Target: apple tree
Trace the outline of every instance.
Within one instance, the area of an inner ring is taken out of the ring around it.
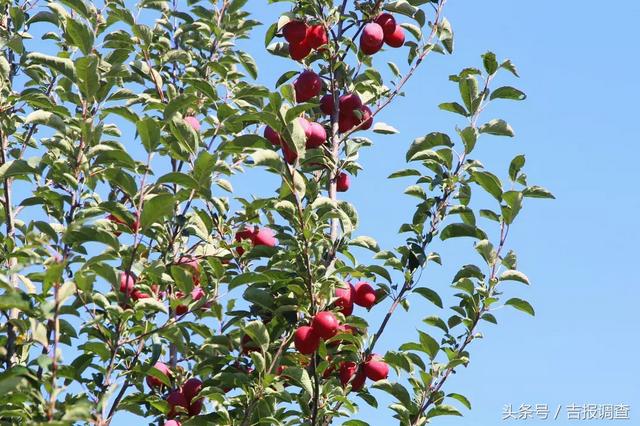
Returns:
[[[0,361],[0,422],[14,425],[122,424],[137,415],[155,425],[367,425],[356,416],[363,403],[391,412],[401,426],[437,422],[436,416],[460,414],[470,403],[460,390],[448,389],[447,378],[468,366],[471,346],[486,323],[497,323],[494,308],[507,305],[533,315],[533,308],[502,284],[507,280],[529,284],[506,240],[526,198],[553,198],[546,189],[527,183],[523,154],[493,173],[474,157],[474,147],[490,137],[514,137],[508,122],[482,116],[492,102],[524,100],[525,94],[513,86],[492,86],[495,75],[519,76],[514,65],[487,51],[477,65],[448,78],[459,90],[459,98],[439,105],[459,117],[460,126],[448,133],[426,128],[425,135],[405,144],[407,167],[388,177],[407,181],[406,195],[417,200],[405,223],[395,224],[404,242],[396,247],[383,247],[358,231],[358,215],[372,214],[340,198],[366,164],[359,163],[359,153],[396,129],[378,120],[381,110],[393,110],[394,101],[431,55],[453,54],[453,29],[446,17],[446,0],[277,1],[217,0],[162,1],[0,0],[0,223],[3,228],[0,244]],[[450,284],[429,288],[421,278],[442,263],[437,247],[461,236],[473,239],[478,262],[453,268]],[[426,298],[433,306],[416,335],[397,348],[384,342],[399,307],[409,310],[411,298]],[[260,74],[266,85],[256,84],[260,64],[241,46],[265,49],[290,69],[282,75]],[[277,185],[245,197],[231,185],[247,170]],[[259,8],[289,8],[276,22],[257,22]],[[401,65],[388,61],[392,49],[407,59]]]

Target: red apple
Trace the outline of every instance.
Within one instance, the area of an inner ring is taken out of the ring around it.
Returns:
[[[357,93],[348,93],[343,95],[339,97],[340,112],[345,114],[361,108],[363,104],[361,99]]]
[[[311,122],[306,133],[307,137],[306,144],[306,148],[311,149],[317,148],[321,146],[326,142],[327,138],[327,134],[325,128],[320,124],[316,122]]]
[[[287,42],[292,43],[297,43],[301,42],[305,39],[307,32],[307,26],[305,22],[294,20],[287,23],[282,29],[283,35]]]
[[[370,46],[364,45],[361,41],[360,45],[360,49],[362,53],[369,56],[373,55],[379,51],[380,51],[383,45],[383,43],[380,44],[375,46]]]
[[[310,70],[304,70],[294,82],[294,86],[297,102],[305,102],[319,95],[322,88],[322,82],[318,74]]]
[[[169,421],[165,422],[164,426],[181,426],[181,423],[179,421],[173,420],[167,420]]]
[[[317,49],[322,46],[328,43],[328,36],[324,26],[320,25],[314,25],[309,27],[306,34],[306,39],[309,44],[312,48]]]
[[[266,126],[264,130],[264,137],[273,145],[280,146],[282,142],[282,139],[279,133],[269,126]]]
[[[343,315],[348,316],[352,314],[353,310],[353,299],[355,291],[354,287],[349,283],[347,288],[336,288],[335,293],[336,297],[338,298],[335,304],[343,314]]]
[[[199,132],[201,128],[201,127],[200,123],[196,117],[192,116],[186,116],[185,118],[184,116],[184,121],[190,126],[197,132]]]
[[[191,402],[194,397],[199,393],[202,387],[202,381],[197,378],[191,378],[185,382],[182,386],[181,390],[187,401]]]
[[[169,413],[167,415],[168,418],[172,418],[176,416],[177,412],[176,407],[182,407],[186,411],[188,411],[189,403],[183,393],[179,390],[172,390],[168,395],[166,399],[169,405],[170,409]]]
[[[384,39],[384,32],[382,27],[374,22],[366,24],[361,35],[360,42],[361,46],[371,48],[379,46],[383,43]]]
[[[389,13],[382,13],[376,18],[374,22],[380,25],[383,30],[384,35],[390,34],[394,32],[396,27],[396,22],[394,16]]]
[[[130,297],[134,291],[136,279],[134,274],[130,272],[122,272],[120,275],[120,285],[119,290],[127,296]]]
[[[356,121],[356,117],[352,114],[354,113],[340,113],[339,118],[339,132],[344,133],[350,130],[357,124]]]
[[[313,328],[309,326],[301,326],[297,328],[294,334],[294,343],[295,347],[301,354],[308,355],[314,353],[318,348],[320,340],[320,336],[316,334]]]
[[[316,334],[322,338],[327,340],[336,335],[338,329],[339,323],[337,319],[333,313],[328,311],[323,311],[315,315],[312,320],[311,326]]]
[[[385,363],[379,355],[372,354],[369,358],[365,363],[363,367],[363,371],[368,378],[374,381],[384,380],[388,377],[389,369],[388,365]]]
[[[343,172],[342,172],[337,176],[336,183],[336,190],[339,192],[345,192],[349,189],[350,183],[350,179],[349,175]]]
[[[384,40],[386,44],[392,47],[397,48],[403,46],[405,40],[405,36],[403,28],[399,24],[395,28],[393,33],[384,36]]]
[[[352,390],[357,391],[361,390],[364,384],[366,379],[366,375],[362,371],[358,372],[358,365],[354,362],[348,361],[340,364],[339,372],[339,376],[342,386],[345,387],[349,382],[354,375],[355,375],[354,379],[351,382]]]
[[[151,388],[160,388],[164,385],[161,380],[151,375],[146,375],[146,381],[147,385]],[[156,362],[153,367],[160,371],[163,375],[168,377],[171,376],[171,372],[168,366],[161,362],[157,362]]]
[[[263,246],[274,247],[277,242],[275,238],[275,234],[274,231],[268,228],[259,228],[254,235],[253,243],[257,246]]]
[[[365,308],[369,309],[375,304],[377,296],[375,291],[369,283],[365,282],[360,282],[355,285],[354,303]]]
[[[301,61],[309,55],[311,51],[311,47],[306,39],[299,42],[290,42],[288,48],[290,56],[293,60]]]
[[[323,113],[330,116],[333,114],[334,110],[334,105],[333,96],[330,92],[321,98],[320,103],[320,108]]]
[[[366,130],[370,129],[373,123],[373,118],[371,109],[367,106],[362,106],[360,110],[361,117],[355,121],[359,124],[358,130]]]
[[[283,141],[281,147],[282,145],[283,155],[285,160],[288,164],[293,165],[295,164],[298,158],[298,154],[291,148],[289,146],[285,141]]]
[[[188,412],[189,416],[195,416],[199,415],[202,410],[204,402],[204,398],[201,398],[194,401],[189,404]]]

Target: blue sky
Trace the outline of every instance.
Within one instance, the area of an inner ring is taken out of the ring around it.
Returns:
[[[513,284],[507,294],[530,300],[537,312],[535,319],[508,308],[496,312],[500,326],[482,326],[486,338],[471,345],[471,367],[459,370],[446,389],[467,395],[474,407],[461,418],[441,418],[433,424],[451,425],[550,424],[561,425],[577,423],[567,419],[567,404],[630,404],[633,425],[640,419],[640,365],[637,361],[637,302],[640,292],[633,268],[637,261],[638,227],[631,225],[640,210],[634,179],[638,152],[637,121],[633,106],[640,93],[634,77],[639,62],[637,54],[639,3],[627,0],[611,3],[566,1],[550,3],[518,2],[509,0],[449,1],[446,14],[454,27],[457,51],[450,57],[431,56],[407,87],[407,95],[380,117],[401,131],[392,137],[375,135],[376,145],[361,155],[365,170],[352,181],[352,189],[344,196],[359,208],[362,234],[375,236],[383,247],[400,243],[396,225],[406,219],[414,202],[400,194],[409,181],[387,180],[388,174],[403,167],[405,151],[412,139],[434,130],[451,131],[458,120],[437,108],[439,103],[455,99],[455,87],[447,82],[447,76],[466,66],[479,66],[479,55],[488,50],[513,60],[521,73],[520,81],[506,80],[528,93],[526,102],[495,105],[484,118],[505,117],[517,131],[515,140],[486,137],[475,155],[490,169],[505,172],[509,160],[518,153],[526,153],[529,181],[552,189],[557,201],[528,201],[512,229],[508,245],[519,253],[519,267],[531,278],[531,288]],[[414,298],[411,313],[398,312],[380,348],[394,350],[405,339],[414,338],[421,319],[438,311]],[[446,266],[424,274],[424,282],[447,293],[446,287],[457,267],[473,259],[472,241],[458,241],[441,250]],[[547,404],[552,412],[562,405],[558,420],[501,421],[504,404],[512,404],[514,409],[523,404]],[[257,53],[263,80],[270,84],[290,63]],[[363,411],[356,417],[376,425],[395,424],[388,409],[373,410],[360,403]],[[383,308],[370,315],[371,324],[378,324]],[[256,12],[263,22],[269,22],[261,3]],[[586,424],[609,424],[591,421]]]
[[[375,146],[362,153],[361,162],[366,169],[352,180],[352,189],[343,196],[358,207],[361,223],[359,234],[375,236],[382,247],[392,247],[402,242],[397,227],[411,215],[414,202],[401,191],[412,182],[385,179],[390,173],[404,167],[404,153],[413,139],[432,131],[452,132],[459,120],[436,107],[440,103],[456,99],[456,89],[446,78],[466,66],[479,66],[480,55],[490,49],[501,58],[512,58],[523,78],[502,80],[523,89],[529,96],[525,102],[497,104],[483,118],[505,117],[516,130],[516,139],[485,137],[474,155],[504,178],[509,161],[515,154],[526,153],[529,181],[552,189],[557,201],[528,200],[510,235],[509,246],[519,253],[519,266],[531,279],[532,287],[508,283],[508,295],[525,298],[533,304],[537,313],[535,319],[507,308],[496,312],[500,326],[482,325],[485,338],[471,345],[471,365],[454,376],[444,390],[466,394],[474,407],[461,418],[439,418],[435,425],[571,424],[564,410],[557,421],[501,422],[504,404],[548,404],[551,410],[570,404],[630,404],[633,425],[640,417],[640,365],[637,361],[637,301],[640,292],[633,269],[637,261],[638,227],[632,225],[640,207],[634,184],[638,137],[634,105],[640,91],[633,75],[640,64],[637,54],[639,3],[627,0],[611,3],[566,1],[547,4],[506,0],[465,1],[450,0],[446,12],[456,34],[456,50],[453,56],[431,56],[406,87],[407,98],[401,98],[379,118],[401,131],[395,136],[374,135]],[[445,267],[427,270],[422,282],[446,294],[452,294],[447,287],[458,266],[476,260],[470,239],[433,247],[442,254]],[[405,340],[414,339],[421,319],[430,314],[448,315],[413,297],[410,313],[397,312],[379,346],[379,351],[394,350]],[[281,72],[293,68],[292,62],[267,55],[261,47],[266,24],[247,45],[258,61],[261,81],[271,88]],[[276,186],[275,180],[264,179],[264,171],[251,171],[233,182],[241,193],[270,194]],[[248,6],[263,23],[270,24],[286,4],[267,5],[266,0],[251,0]],[[361,402],[362,411],[356,417],[376,426],[395,424],[386,408],[374,411]],[[376,328],[387,306],[379,306],[367,317]],[[391,52],[375,57],[381,67],[396,54]]]

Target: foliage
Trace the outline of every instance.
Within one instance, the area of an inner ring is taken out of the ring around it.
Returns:
[[[128,411],[159,425],[174,414],[168,394],[194,376],[202,380],[203,411],[177,409],[182,424],[331,424],[357,412],[355,394],[374,407],[381,392],[391,394],[395,416],[402,425],[420,425],[439,415],[462,415],[454,404],[471,407],[465,396],[443,390],[448,376],[469,363],[468,349],[483,322],[497,323],[492,309],[502,303],[533,315],[533,308],[521,298],[503,298],[503,281],[529,282],[517,268],[516,254],[506,248],[506,238],[526,198],[553,198],[546,189],[528,184],[522,154],[514,158],[506,171],[507,184],[471,156],[482,135],[515,136],[511,126],[501,119],[479,120],[489,102],[525,99],[525,94],[512,86],[490,87],[497,73],[518,74],[511,61],[498,61],[492,52],[482,55],[482,68],[468,68],[449,78],[459,88],[460,100],[440,104],[441,109],[463,116],[465,124],[451,135],[434,131],[411,142],[405,157],[410,166],[389,176],[412,181],[404,193],[418,200],[413,214],[399,229],[407,243],[385,250],[371,237],[358,234],[357,207],[338,198],[340,173],[356,174],[363,166],[358,162],[359,151],[375,144],[361,131],[368,126],[365,107],[354,111],[354,126],[341,130],[340,94],[357,93],[374,117],[394,101],[428,55],[453,53],[453,30],[443,14],[446,0],[359,1],[353,6],[329,0],[292,2],[292,10],[273,24],[258,30],[247,0],[170,2],[142,0],[133,8],[122,0],[110,0],[100,5],[78,0],[42,3],[2,0],[0,24],[0,109],[2,224],[0,292],[1,329],[0,417],[8,424],[109,424],[117,412]],[[377,349],[398,305],[408,309],[410,297],[422,296],[442,310],[444,289],[425,288],[420,279],[428,265],[442,261],[433,249],[439,239],[445,244],[450,238],[473,237],[480,262],[462,266],[451,281],[456,302],[448,314],[426,316],[416,339],[382,355],[393,375],[356,391],[354,381]],[[328,116],[321,111],[318,96],[296,103],[299,72],[282,37],[283,26],[297,18],[328,32],[328,43],[315,48],[300,62],[320,75],[334,112]],[[387,71],[378,68],[386,52],[366,56],[357,44],[364,27],[383,11],[393,13],[412,40],[405,41],[406,69],[389,61]],[[294,331],[322,310],[332,310],[343,325],[352,327],[325,341],[312,356],[299,354],[292,346]],[[364,309],[346,316],[336,304],[335,289],[350,281],[372,283],[376,290],[375,310],[388,310],[381,324],[370,329]],[[278,78],[275,89],[255,84],[259,64],[238,45],[258,32],[265,33],[266,50],[291,62],[291,70]],[[281,184],[271,195],[235,196],[230,178],[249,168],[277,176]],[[322,124],[328,135],[326,144],[309,147],[302,117]],[[265,124],[281,135],[282,148],[261,136]],[[356,362],[353,377],[341,383],[338,371],[349,361]],[[392,125],[376,122],[372,132],[383,135],[396,132]],[[371,265],[358,260],[356,247],[372,251]],[[160,359],[170,366],[170,375],[155,367]],[[151,390],[145,383],[145,377],[159,381]]]

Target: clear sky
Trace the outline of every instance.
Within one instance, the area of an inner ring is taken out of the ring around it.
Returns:
[[[381,118],[401,131],[392,137],[375,135],[376,145],[363,153],[361,160],[365,167],[345,197],[359,208],[362,234],[375,236],[382,246],[389,247],[401,242],[396,229],[410,214],[413,201],[401,194],[408,181],[385,179],[392,172],[403,167],[405,151],[412,139],[434,130],[450,132],[458,121],[450,114],[437,110],[437,104],[455,99],[455,87],[447,82],[447,76],[466,66],[479,66],[479,55],[490,49],[501,58],[510,57],[520,69],[521,81],[509,81],[529,94],[525,103],[505,103],[488,111],[484,118],[505,117],[517,131],[515,140],[486,137],[475,155],[491,169],[504,172],[514,154],[526,153],[529,181],[552,189],[558,200],[529,200],[512,228],[509,243],[519,254],[519,267],[530,277],[532,287],[512,284],[507,294],[530,300],[537,312],[535,319],[510,308],[497,311],[499,326],[482,325],[485,339],[471,344],[471,367],[459,370],[445,389],[466,394],[474,407],[463,418],[441,417],[434,424],[451,425],[551,424],[564,425],[577,423],[567,419],[567,404],[629,404],[632,420],[622,424],[640,424],[640,366],[638,359],[638,279],[633,271],[637,265],[639,228],[632,224],[640,212],[640,203],[633,179],[637,178],[638,134],[634,106],[640,94],[635,74],[640,63],[638,56],[640,3],[629,0],[608,3],[568,1],[547,3],[506,0],[465,1],[450,0],[446,12],[456,35],[456,50],[451,57],[431,56],[407,87],[407,97],[396,102]],[[414,298],[411,313],[400,312],[391,322],[392,332],[382,339],[381,349],[395,350],[406,339],[413,338],[422,318],[435,312],[432,307]],[[462,240],[441,251],[445,267],[425,273],[423,281],[444,292],[456,268],[474,258],[471,240]],[[560,404],[563,408],[557,420],[501,421],[505,403],[517,410],[520,404],[548,404],[552,417]],[[289,61],[255,53],[260,62],[261,80],[272,85],[279,72],[292,66]],[[359,418],[377,426],[395,424],[388,409],[372,410],[362,403]],[[260,20],[269,22],[282,5],[273,5],[265,16],[264,1],[251,1]],[[382,306],[370,316],[372,325],[377,324],[384,311]],[[591,421],[586,424],[608,424],[612,422]],[[261,48],[261,37],[254,41]]]

